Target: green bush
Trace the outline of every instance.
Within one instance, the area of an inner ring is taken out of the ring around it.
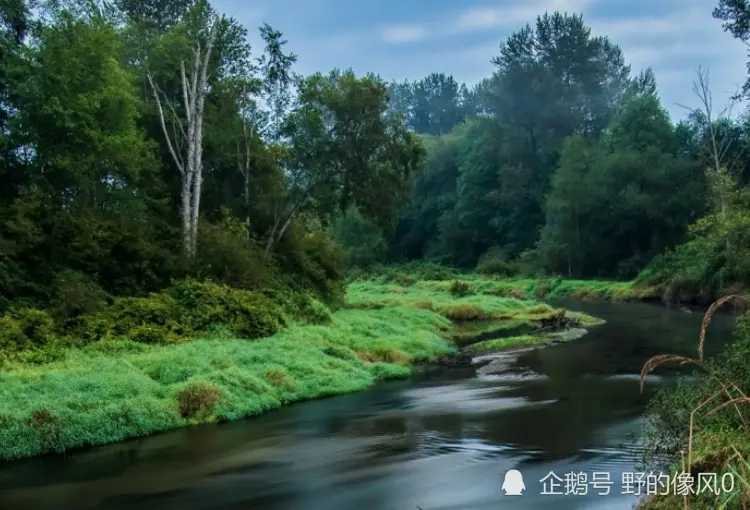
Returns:
[[[51,304],[51,308],[54,316],[62,321],[82,315],[98,312],[106,306],[110,297],[93,278],[80,272],[72,271],[64,271],[56,277],[54,295]]]
[[[257,293],[208,282],[200,282],[188,279],[176,283],[166,291],[178,305],[180,321],[196,331],[204,331],[215,325],[229,324],[236,335],[247,338],[258,338],[270,336],[288,324],[281,306],[261,293]]]
[[[199,280],[208,279],[238,288],[249,289],[260,289],[273,284],[276,271],[266,262],[262,248],[252,243],[248,243],[245,225],[225,210],[220,220],[214,223],[205,222],[201,224],[200,235],[196,257],[194,261],[192,274]]]
[[[503,251],[499,248],[495,247],[490,249],[478,260],[477,271],[485,275],[504,277],[516,276],[520,272],[516,264],[509,262]]]
[[[0,318],[0,349],[10,351],[19,351],[43,347],[55,340],[55,327],[53,319],[45,312],[34,308],[26,308],[10,311]]]
[[[750,359],[750,314],[746,313],[739,319],[733,340],[720,355],[705,361],[715,376],[711,377],[702,370],[684,371],[676,386],[668,386],[660,389],[648,404],[646,416],[647,420],[644,432],[646,461],[652,463],[662,461],[665,455],[671,460],[678,461],[680,449],[684,448],[688,441],[691,413],[702,403],[711,398],[716,400],[694,415],[694,428],[703,432],[740,431],[744,422],[750,421],[750,406],[743,402],[736,406],[728,405],[717,412],[711,412],[726,400],[725,388],[735,385],[745,394],[750,390],[750,373],[747,369]],[[718,394],[721,398],[714,398]]]
[[[126,338],[145,343],[172,343],[177,342],[193,333],[192,328],[185,324],[180,322],[177,303],[171,296],[161,293],[152,293],[148,297],[138,298],[131,297],[115,299],[112,305],[97,313],[81,316],[72,334],[82,339],[86,342],[91,342],[106,339]]]
[[[345,292],[345,269],[344,252],[325,232],[318,230],[312,230],[304,233],[296,226],[282,241],[279,246],[277,252],[282,275],[279,279],[287,289],[297,292],[309,292],[322,301],[333,308],[337,308],[342,305]]]
[[[458,280],[454,280],[450,285],[448,289],[450,294],[456,297],[462,297],[471,294],[471,290],[470,286],[466,281]]]

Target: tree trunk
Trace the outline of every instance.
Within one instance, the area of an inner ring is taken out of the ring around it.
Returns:
[[[191,257],[195,256],[197,245],[199,212],[203,178],[202,173],[202,127],[207,81],[207,69],[218,28],[219,21],[213,21],[204,52],[199,41],[196,45],[193,63],[189,77],[186,71],[185,64],[181,62],[181,82],[185,119],[180,119],[173,107],[170,108],[186,147],[184,155],[175,150],[178,145],[168,130],[160,93],[153,80],[151,74],[147,70],[147,77],[157,104],[162,130],[165,136],[169,151],[181,174],[181,212],[183,243],[186,254]],[[178,138],[177,129],[173,137]]]
[[[181,184],[181,210],[182,230],[183,246],[185,253],[190,254],[191,242],[191,192],[190,182],[185,178],[183,178]]]

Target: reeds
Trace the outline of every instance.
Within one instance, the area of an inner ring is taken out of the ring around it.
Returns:
[[[693,447],[695,436],[694,430],[696,414],[703,411],[707,417],[729,407],[734,408],[740,420],[743,432],[750,432],[747,422],[739,406],[748,403],[750,399],[735,382],[721,375],[704,361],[704,347],[707,330],[716,311],[726,303],[733,300],[750,301],[747,297],[739,295],[727,295],[713,302],[704,315],[700,331],[697,353],[697,358],[673,354],[664,354],[655,356],[646,361],[642,368],[640,375],[640,388],[643,393],[646,376],[659,366],[669,363],[677,363],[681,365],[694,365],[701,369],[708,375],[709,379],[715,381],[721,389],[703,400],[690,411],[687,451],[687,459],[682,458],[682,472],[691,472],[694,467],[693,462]],[[726,509],[731,500],[741,493],[741,508],[747,508],[750,501],[750,466],[736,446],[731,445],[734,454],[723,463],[732,474],[741,481],[743,488],[740,492],[735,492],[722,502],[716,501],[716,508]],[[684,495],[683,500],[685,509],[690,508],[690,495]],[[733,462],[737,462],[740,468],[734,467]]]

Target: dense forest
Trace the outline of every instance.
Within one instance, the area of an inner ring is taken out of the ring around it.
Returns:
[[[391,106],[404,113],[410,129],[423,135],[428,152],[423,170],[411,177],[411,201],[400,204],[397,228],[383,236],[352,212],[339,225],[339,240],[348,248],[349,264],[365,265],[386,261],[427,259],[469,268],[484,263],[488,271],[498,274],[543,273],[568,277],[632,279],[662,284],[670,294],[683,294],[683,299],[709,299],[728,288],[748,282],[743,212],[747,206],[749,119],[741,110],[741,94],[728,105],[713,104],[708,69],[697,69],[693,85],[694,103],[685,106],[685,119],[674,124],[659,100],[656,78],[649,68],[635,73],[616,44],[605,37],[594,37],[581,17],[557,13],[541,16],[535,25],[522,28],[502,43],[493,62],[497,70],[472,90],[439,72],[412,83],[390,84]],[[740,40],[747,37],[742,24],[746,13],[734,2],[723,2],[715,13]]]
[[[164,2],[44,2],[37,6],[18,0],[2,4],[2,196],[0,200],[0,308],[20,300],[45,307],[72,302],[66,294],[144,295],[188,274],[248,288],[266,285],[269,278],[313,290],[328,300],[335,299],[346,261],[350,267],[425,258],[460,267],[482,266],[491,272],[654,280],[694,296],[711,297],[750,278],[744,252],[748,137],[750,121],[712,104],[707,71],[697,70],[695,103],[685,120],[674,125],[659,100],[655,75],[648,69],[634,72],[617,45],[605,37],[594,37],[580,15],[543,14],[534,25],[521,28],[499,45],[493,74],[471,89],[440,72],[418,81],[387,84],[375,75],[359,77],[341,69],[302,78],[294,72],[296,58],[277,29],[262,26],[263,52],[250,48],[245,28],[213,11],[209,4],[188,0]],[[741,13],[729,2],[717,11],[737,37],[744,37]]]
[[[207,0],[4,0],[0,7],[0,386],[5,392],[0,408],[0,458],[24,457],[68,447],[102,444],[199,422],[235,419],[298,400],[362,389],[377,379],[409,375],[409,364],[456,353],[443,334],[452,321],[514,320],[523,325],[561,321],[565,312],[529,300],[547,297],[554,285],[629,298],[706,303],[728,293],[743,293],[750,285],[750,118],[742,109],[750,81],[727,106],[713,104],[709,70],[697,69],[684,119],[674,123],[659,100],[658,79],[650,69],[634,70],[614,40],[592,34],[582,15],[547,12],[498,43],[494,73],[471,87],[440,71],[405,83],[339,69],[303,76],[296,71],[297,57],[279,28],[261,25],[262,49],[249,46],[248,28],[216,11]],[[713,14],[737,40],[750,41],[750,9],[744,0],[720,0]],[[707,395],[704,387],[676,405],[673,396],[660,397],[670,411],[654,410],[655,422],[672,420],[675,441],[684,440],[685,402]],[[748,359],[741,341],[725,363],[733,377]],[[412,268],[375,284],[360,281],[395,267]],[[50,363],[60,381],[38,377]],[[416,280],[431,280],[432,286],[412,287]],[[23,398],[33,381],[35,399]],[[108,433],[100,424],[118,423]]]

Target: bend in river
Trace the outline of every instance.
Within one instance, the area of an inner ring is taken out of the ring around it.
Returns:
[[[570,309],[584,311],[608,321],[581,338],[542,349],[527,350],[510,359],[503,374],[481,377],[472,369],[453,369],[420,375],[408,381],[383,384],[362,393],[293,405],[254,419],[222,425],[192,428],[64,456],[44,457],[3,464],[0,468],[0,508],[15,509],[179,510],[236,509],[271,510],[347,509],[394,510],[489,510],[512,501],[512,508],[597,508],[628,509],[637,501],[634,496],[621,494],[621,474],[635,471],[641,455],[632,438],[641,425],[644,406],[658,385],[672,379],[673,370],[650,377],[643,395],[639,391],[638,374],[646,358],[661,353],[695,354],[702,313],[690,314],[653,305],[617,303],[563,303]],[[567,472],[607,472],[613,482],[609,496],[590,489],[586,495],[542,496],[540,480],[551,471],[563,478]],[[720,348],[734,325],[733,316],[716,316],[707,337],[709,354]],[[526,489],[522,497],[506,500],[501,488],[505,471],[516,468],[523,473]]]

